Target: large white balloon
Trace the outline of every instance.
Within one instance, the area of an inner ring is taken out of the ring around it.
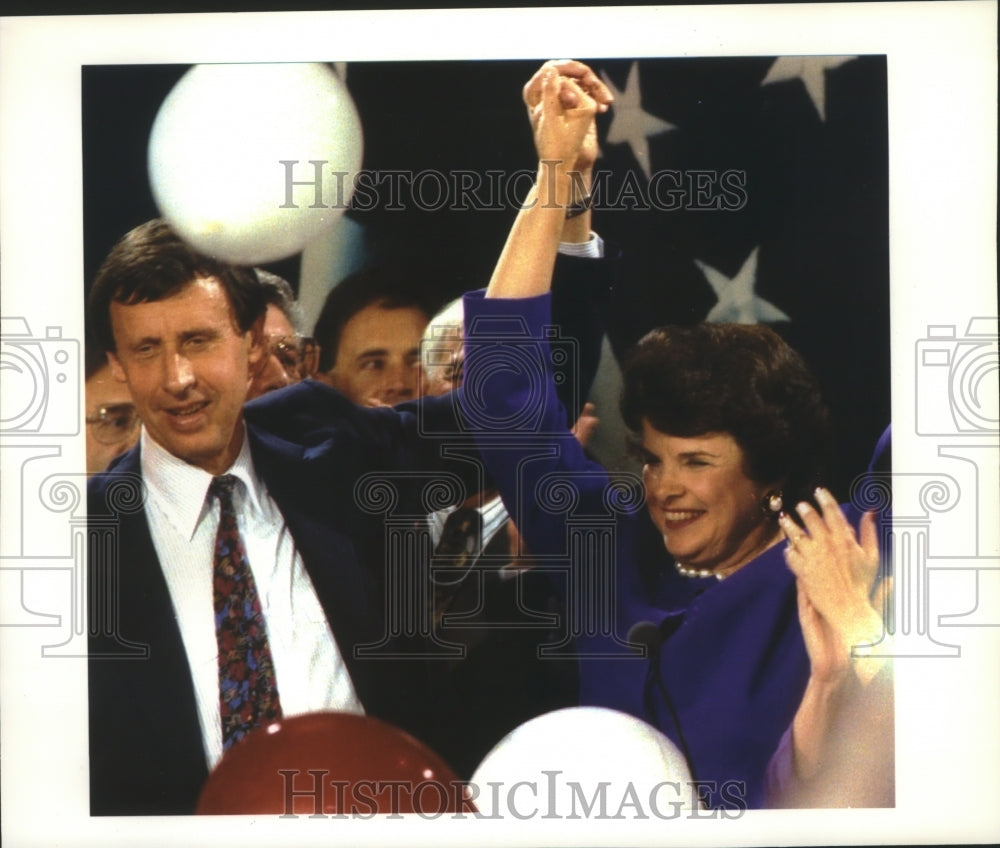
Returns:
[[[334,223],[346,209],[362,158],[362,131],[356,107],[344,84],[328,65],[315,63],[271,64],[196,65],[183,76],[164,101],[153,124],[148,149],[148,165],[153,194],[161,213],[187,241],[203,252],[230,262],[251,265],[281,259],[297,253],[317,234]]]
[[[613,818],[623,808],[634,814],[640,810],[650,819],[677,818],[684,810],[701,809],[686,761],[672,741],[656,728],[624,712],[595,707],[574,707],[546,713],[515,728],[488,753],[470,780],[476,794],[475,804],[481,813],[500,817]]]

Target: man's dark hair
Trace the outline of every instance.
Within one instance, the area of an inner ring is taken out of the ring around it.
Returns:
[[[423,312],[428,320],[435,313],[438,303],[412,275],[398,266],[372,266],[347,276],[329,291],[316,322],[313,335],[320,348],[319,371],[327,372],[334,366],[341,336],[345,325],[360,311],[375,303],[385,309],[415,308]]]
[[[266,309],[262,288],[252,268],[235,265],[201,254],[181,239],[164,219],[153,219],[131,230],[113,247],[98,271],[89,295],[87,307],[88,328],[96,342],[106,351],[115,351],[115,346],[110,317],[110,304],[114,302],[127,305],[160,301],[177,293],[197,278],[215,278],[226,293],[240,332],[247,332]]]
[[[802,359],[776,332],[762,325],[704,323],[690,328],[670,326],[651,331],[632,350],[623,369],[622,413],[625,424],[637,438],[644,418],[657,430],[673,436],[690,437],[711,433],[729,433],[744,452],[747,477],[763,485],[783,478],[786,505],[809,499],[826,472],[832,439],[828,414],[816,381]]]

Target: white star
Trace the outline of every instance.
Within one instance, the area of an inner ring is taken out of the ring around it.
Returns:
[[[628,143],[636,159],[648,179],[651,175],[648,138],[673,129],[675,126],[643,110],[641,106],[641,95],[638,74],[638,62],[633,62],[630,68],[624,92],[618,90],[603,70],[601,74],[602,78],[614,95],[613,116],[606,139],[608,144]]]
[[[777,58],[760,85],[765,85],[797,78],[801,79],[820,116],[821,120],[825,122],[825,71],[857,58],[856,56],[833,57],[829,56],[787,56]]]
[[[729,278],[719,271],[696,259],[694,260],[717,296],[718,302],[708,313],[705,320],[716,323],[737,323],[746,324],[767,323],[791,320],[789,316],[768,301],[755,295],[754,290],[756,282],[757,256],[759,248],[754,249],[735,277]]]

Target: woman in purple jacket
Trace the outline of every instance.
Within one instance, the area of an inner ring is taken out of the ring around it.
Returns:
[[[486,463],[534,558],[543,566],[566,571],[568,634],[580,659],[581,704],[618,708],[651,722],[674,740],[687,758],[698,795],[708,806],[736,809],[774,804],[891,804],[891,690],[881,657],[855,655],[851,646],[878,644],[884,635],[881,615],[870,597],[879,564],[873,516],[860,521],[860,538],[830,494],[818,486],[825,457],[827,422],[816,384],[800,358],[773,332],[762,326],[716,325],[656,330],[639,343],[624,370],[623,411],[643,461],[644,512],[635,486],[588,460],[565,426],[552,379],[547,290],[565,211],[580,203],[570,168],[608,94],[586,65],[548,62],[524,89],[540,161],[536,185],[518,216],[485,295],[466,296],[466,379],[462,401]],[[834,755],[850,743],[865,760],[863,779],[845,795],[833,795],[823,775],[844,773]],[[859,729],[842,723],[860,692],[869,699]]]

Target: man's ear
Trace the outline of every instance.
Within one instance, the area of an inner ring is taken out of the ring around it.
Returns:
[[[316,378],[324,382],[346,395],[348,394],[348,387],[342,373],[331,367],[330,371],[318,373]]]
[[[108,351],[106,354],[107,361],[113,377],[116,381],[124,383],[127,382],[126,376],[123,368],[119,360],[114,352]]]
[[[255,320],[248,331],[249,338],[248,361],[250,375],[255,376],[261,372],[266,364],[268,356],[268,344],[263,329],[266,315],[262,314],[259,318]]]

